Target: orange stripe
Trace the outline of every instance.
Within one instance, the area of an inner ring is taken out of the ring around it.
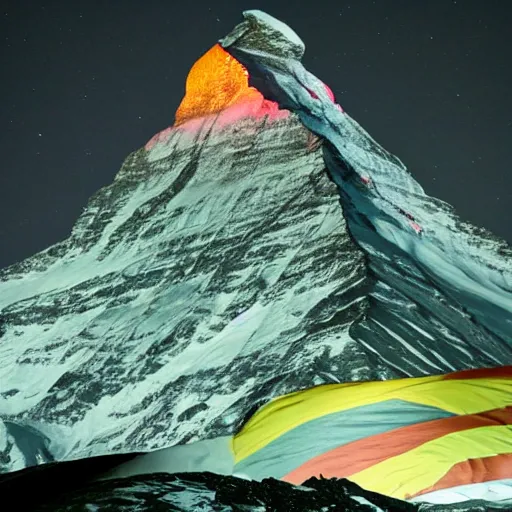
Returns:
[[[512,453],[510,454],[503,454],[487,457],[467,460],[456,464],[434,485],[415,494],[417,496],[430,492],[457,486],[469,484],[485,482],[493,480],[512,478]],[[415,496],[410,496],[406,498],[411,498]]]
[[[472,415],[458,416],[425,422],[396,429],[346,444],[311,459],[283,477],[282,480],[298,485],[310,477],[322,475],[326,478],[334,477],[339,478],[347,477],[390,458],[401,454],[428,442],[454,432],[480,427],[512,424],[512,405],[504,408],[492,410]]]
[[[506,378],[512,378],[512,366],[507,366],[491,368],[472,369],[459,371],[447,374],[443,376],[443,380],[462,379],[474,379],[497,378],[503,377]]]

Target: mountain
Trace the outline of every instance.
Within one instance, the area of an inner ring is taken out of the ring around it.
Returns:
[[[40,478],[25,479],[23,485],[11,487],[12,494],[2,495],[2,500],[13,499],[29,508],[35,503],[41,505],[30,509],[45,512],[87,510],[160,511],[197,511],[250,512],[279,511],[310,512],[314,511],[395,512],[488,512],[510,510],[506,505],[493,504],[480,500],[474,500],[470,503],[446,505],[418,504],[409,503],[367,491],[347,480],[311,478],[300,486],[295,486],[273,479],[267,479],[257,482],[206,472],[196,473],[191,472],[174,474],[159,473],[147,476],[138,476],[86,485],[60,496],[53,495],[50,499],[45,499],[46,493]],[[62,479],[55,485],[62,493]],[[30,487],[32,493],[25,493],[26,485]]]
[[[112,184],[94,194],[67,239],[0,272],[0,465],[5,473],[53,460],[71,460],[111,453],[138,452],[232,437],[263,404],[284,395],[321,385],[429,376],[476,368],[512,365],[512,249],[501,239],[458,218],[449,204],[427,196],[399,159],[382,148],[338,105],[330,89],[300,64],[305,45],[290,28],[261,11],[246,11],[243,22],[198,60],[187,77],[186,94],[176,114],[176,122],[127,158]]]

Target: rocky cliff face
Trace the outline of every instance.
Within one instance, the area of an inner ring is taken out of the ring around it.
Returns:
[[[296,486],[271,478],[259,482],[206,472],[193,472],[170,474],[161,473],[134,476],[127,478],[77,485],[77,476],[83,476],[94,468],[93,459],[40,466],[24,470],[19,477],[4,482],[0,476],[0,486],[3,500],[15,502],[20,510],[35,512],[61,512],[79,510],[122,510],[127,512],[158,511],[253,512],[289,512],[337,512],[494,512],[511,510],[512,502],[491,503],[482,499],[475,499],[465,503],[439,504],[406,502],[366,490],[345,479],[310,478],[301,485]]]
[[[222,113],[201,120],[194,132],[173,128],[149,151],[142,149],[128,157],[113,184],[99,191],[90,201],[68,240],[1,272],[0,295],[3,331],[1,341],[2,388],[1,410],[4,418],[24,426],[43,429],[56,456],[81,455],[127,449],[149,449],[208,436],[229,434],[253,407],[277,395],[329,381],[393,377],[384,367],[370,364],[370,356],[348,333],[351,324],[363,316],[368,304],[364,255],[349,238],[335,188],[326,174],[320,146],[292,113],[278,120],[247,118],[220,128]],[[26,463],[17,451],[4,445],[5,469],[18,468]]]
[[[307,71],[300,62],[303,51],[300,40],[290,29],[286,30],[262,13],[252,11],[244,14],[246,20],[222,41],[228,51],[248,69],[250,79],[265,96],[297,114],[305,126],[324,140],[323,154],[330,177],[337,185],[345,218],[354,241],[366,255],[366,267],[373,281],[368,294],[371,304],[364,321],[354,323],[350,334],[376,356],[375,363],[385,361],[386,366],[408,376],[444,372],[470,367],[505,365],[512,360],[512,251],[507,244],[490,233],[462,221],[448,204],[427,196],[399,159],[385,150],[330,98],[320,80]],[[274,37],[276,31],[287,37]]]

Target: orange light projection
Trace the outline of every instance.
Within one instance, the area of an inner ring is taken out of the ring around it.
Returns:
[[[191,119],[204,116],[218,112],[238,102],[256,100],[263,98],[255,88],[248,86],[248,72],[241,64],[217,43],[193,65],[186,80],[186,94],[176,112],[174,126],[178,126]]]

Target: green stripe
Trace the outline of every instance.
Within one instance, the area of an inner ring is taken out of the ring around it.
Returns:
[[[259,480],[266,477],[281,478],[310,459],[348,443],[410,425],[455,416],[451,413],[434,407],[408,402],[404,400],[392,399],[333,413],[316,418],[288,431],[259,450],[235,465],[235,472],[245,474],[254,479]],[[270,416],[267,421],[273,421]]]

